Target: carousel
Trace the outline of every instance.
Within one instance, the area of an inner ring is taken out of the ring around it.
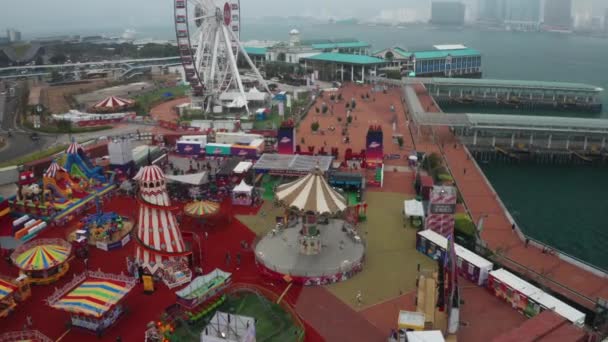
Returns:
[[[293,182],[279,186],[276,191],[276,202],[286,209],[285,217],[277,219],[277,226],[268,233],[255,247],[257,261],[269,275],[282,279],[288,274],[295,282],[309,285],[333,283],[347,279],[362,269],[362,265],[365,253],[365,246],[354,225],[344,220],[347,211],[353,209],[348,207],[346,199],[330,186],[320,170],[316,169],[309,174]]]
[[[111,96],[107,98],[92,106],[91,112],[98,113],[115,113],[126,110],[131,109],[135,106],[135,101],[114,96]]]
[[[14,265],[27,275],[31,284],[44,285],[55,282],[68,272],[69,266],[68,259],[71,253],[72,247],[67,241],[59,239],[41,239],[19,246],[11,255],[11,259]]]
[[[114,212],[103,212],[101,206],[101,202],[98,196],[96,199],[96,212],[83,218],[77,225],[77,229],[68,236],[69,241],[78,243],[85,242],[102,250],[107,251],[118,249],[124,247],[130,240],[130,234],[133,229],[133,222],[126,217],[121,216]]]
[[[219,216],[221,204],[213,201],[204,200],[202,201],[196,201],[186,204],[184,208],[184,214],[189,217],[195,220],[203,227],[211,223]]]

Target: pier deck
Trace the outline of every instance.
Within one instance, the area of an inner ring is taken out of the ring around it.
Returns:
[[[541,249],[530,245],[526,246],[515,230],[512,229],[512,222],[497,195],[474,160],[451,132],[448,126],[438,126],[432,128],[435,138],[427,131],[423,131],[421,135],[411,134],[418,151],[441,153],[448,163],[461,194],[475,221],[486,215],[482,237],[492,251],[499,250],[505,266],[522,274],[538,283],[591,310],[595,308],[597,297],[608,298],[608,278],[600,276],[563,260],[555,255],[542,253]],[[421,106],[429,112],[440,112],[423,86],[415,86],[415,91]]]

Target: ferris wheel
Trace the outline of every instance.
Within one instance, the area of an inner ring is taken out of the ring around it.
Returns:
[[[193,104],[198,102],[205,111],[210,112],[215,106],[220,104],[220,96],[225,93],[238,93],[238,97],[233,95],[235,107],[245,107],[248,113],[247,97],[238,69],[237,60],[239,55],[244,56],[264,90],[270,93],[266,83],[240,43],[241,19],[241,13],[240,0],[174,0],[175,8],[175,23],[177,42],[186,80],[190,83],[193,95]]]

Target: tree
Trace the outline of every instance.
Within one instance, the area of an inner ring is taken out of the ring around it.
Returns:
[[[423,163],[423,167],[427,172],[431,172],[432,171],[438,167],[441,166],[442,162],[441,157],[436,153],[430,153],[432,154],[426,156]]]
[[[60,53],[52,56],[50,59],[51,64],[65,64],[65,63],[67,59],[66,55]]]
[[[50,76],[51,82],[60,82],[62,79],[62,77],[60,73],[55,69],[54,68],[51,72]]]
[[[347,123],[350,125],[351,124],[353,120],[352,116],[348,116],[347,119]]]
[[[320,126],[319,122],[316,121],[311,124],[311,129],[313,132],[317,132],[319,130]]]
[[[286,54],[282,52],[278,54],[277,59],[278,61],[282,62],[286,62]]]
[[[63,132],[71,132],[72,124],[72,122],[68,120],[58,120],[56,126],[57,124],[58,129],[62,131]]]
[[[402,136],[398,136],[397,138],[397,142],[400,148],[401,149],[402,149],[404,144],[404,140]]]

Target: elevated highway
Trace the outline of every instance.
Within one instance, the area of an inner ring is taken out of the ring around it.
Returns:
[[[20,66],[0,68],[0,79],[10,79],[36,77],[40,77],[50,75],[53,70],[63,74],[78,73],[84,73],[92,71],[117,71],[126,77],[132,74],[147,68],[177,66],[182,64],[179,56],[174,57],[138,59],[117,60],[71,64],[34,65],[28,66]]]

